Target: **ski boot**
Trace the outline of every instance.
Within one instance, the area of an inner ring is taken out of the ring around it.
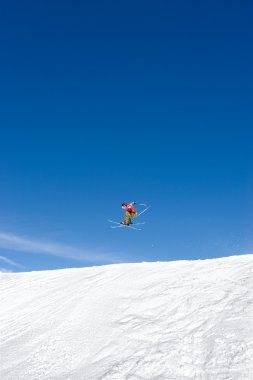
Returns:
[[[119,223],[126,226],[132,225],[130,224],[133,224],[131,220],[128,222],[124,221],[122,222]]]

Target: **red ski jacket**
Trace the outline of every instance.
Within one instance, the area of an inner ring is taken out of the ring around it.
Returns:
[[[134,205],[128,204],[122,207],[128,212],[131,213],[136,213],[137,212],[135,208],[132,206]]]

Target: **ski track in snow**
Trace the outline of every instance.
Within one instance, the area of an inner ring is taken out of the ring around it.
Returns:
[[[1,342],[0,352],[1,358],[1,369],[0,376],[2,380],[187,380],[253,380],[252,356],[253,358],[252,263],[253,254],[212,260],[109,265],[98,267],[26,273],[1,273],[1,311],[0,320]]]

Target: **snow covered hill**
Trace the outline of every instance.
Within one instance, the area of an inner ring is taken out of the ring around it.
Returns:
[[[1,273],[1,317],[0,321],[1,335],[1,371],[0,376],[2,380],[127,380],[184,380],[188,379],[207,380],[246,380],[253,379],[252,364],[253,344],[252,281],[253,254],[212,260],[156,263],[122,264],[88,268],[26,273]]]

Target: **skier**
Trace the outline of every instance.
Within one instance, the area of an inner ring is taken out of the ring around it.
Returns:
[[[132,222],[131,219],[134,218],[136,218],[138,214],[137,213],[136,209],[132,206],[136,204],[136,202],[132,202],[128,204],[126,203],[122,203],[122,209],[126,210],[125,216],[124,217],[124,221],[119,224],[122,224],[128,226],[133,223]]]

